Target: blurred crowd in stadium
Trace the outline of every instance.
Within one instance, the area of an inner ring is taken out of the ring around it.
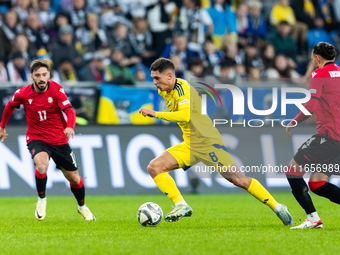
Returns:
[[[339,49],[340,0],[230,0],[70,0],[0,0],[0,83],[29,81],[29,62],[36,58],[48,58],[53,66],[52,79],[58,82],[65,81],[90,81],[126,85],[151,81],[149,66],[157,57],[171,58],[175,65],[177,76],[183,78],[195,77],[199,78],[230,79],[239,78],[252,81],[256,81],[262,78],[291,79],[308,76],[312,69],[309,53],[314,45],[320,41],[332,43]]]

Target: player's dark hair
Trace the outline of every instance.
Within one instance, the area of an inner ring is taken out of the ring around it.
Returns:
[[[159,71],[161,73],[166,70],[171,69],[169,70],[175,71],[175,68],[173,62],[171,60],[164,58],[160,58],[156,60],[152,63],[152,64],[150,68],[151,71]]]
[[[313,49],[313,53],[320,56],[326,60],[332,60],[335,58],[336,54],[335,47],[332,45],[328,43],[323,42],[319,42],[321,43],[316,44]]]
[[[38,59],[33,61],[32,61],[30,65],[30,70],[31,74],[35,71],[42,67],[46,67],[49,72],[50,70],[50,66],[48,60],[44,59]]]

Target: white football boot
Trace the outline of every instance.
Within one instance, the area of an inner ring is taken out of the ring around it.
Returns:
[[[289,228],[292,229],[296,229],[313,228],[323,228],[323,223],[321,219],[319,221],[313,222],[307,219],[299,225],[294,227]]]
[[[292,216],[289,212],[287,207],[286,206],[281,204],[281,208],[278,210],[276,211],[275,209],[274,211],[276,214],[281,220],[285,226],[289,225],[293,225],[293,218]]]
[[[183,217],[191,217],[191,216],[193,212],[192,208],[188,205],[177,205],[171,212],[165,215],[165,221],[169,222],[173,222],[177,221]]]
[[[91,220],[95,221],[96,219],[89,209],[86,205],[82,206],[79,206],[78,204],[78,213],[79,213],[83,216],[86,221],[93,221]]]
[[[46,208],[47,202],[46,198],[47,197],[43,198],[38,197],[38,201],[36,205],[35,216],[38,220],[43,220],[45,218],[46,214]]]

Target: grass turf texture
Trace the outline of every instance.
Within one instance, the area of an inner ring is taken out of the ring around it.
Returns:
[[[338,254],[340,249],[340,225],[339,206],[332,203],[325,199],[313,196],[315,204],[324,223],[324,229],[314,229],[292,230],[284,226],[274,213],[266,206],[262,204],[248,194],[220,194],[218,195],[184,195],[187,201],[192,207],[194,211],[192,218],[183,218],[179,222],[171,223],[163,221],[157,228],[143,227],[137,222],[136,213],[139,206],[145,202],[151,201],[161,205],[164,215],[172,210],[172,202],[162,195],[116,196],[93,196],[87,197],[87,205],[97,218],[97,222],[85,222],[77,212],[76,203],[74,197],[48,197],[47,210],[47,215],[44,221],[37,221],[34,216],[36,197],[28,197],[0,198],[0,254],[73,254],[198,254]],[[294,217],[294,221],[298,223],[305,218],[304,212],[298,205],[290,193],[273,193],[277,200],[286,203]]]

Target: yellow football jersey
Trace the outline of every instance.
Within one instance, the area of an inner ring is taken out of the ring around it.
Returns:
[[[156,112],[155,118],[175,122],[179,125],[183,133],[184,142],[191,147],[200,147],[208,145],[217,144],[223,145],[223,140],[218,130],[214,127],[212,122],[208,115],[201,115],[201,99],[196,89],[185,80],[177,78],[174,88],[170,93],[158,90],[159,95],[163,97],[170,112]]]

